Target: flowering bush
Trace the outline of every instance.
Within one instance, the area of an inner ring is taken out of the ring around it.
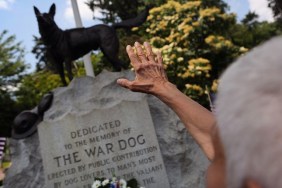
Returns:
[[[103,179],[105,178],[100,179],[96,179],[93,184],[92,187],[93,188],[145,188],[143,187],[138,187],[138,183],[136,179],[132,179],[128,181],[126,181],[123,179],[118,179],[115,177],[111,178],[113,179]]]
[[[133,31],[138,33],[139,35],[148,37],[147,39],[152,45],[154,49],[162,52],[164,65],[169,78],[173,82],[184,92],[192,98],[199,102],[203,105],[208,106],[208,99],[206,95],[206,88],[210,91],[216,91],[217,79],[226,67],[238,56],[247,51],[246,48],[234,45],[229,36],[230,28],[235,22],[236,18],[235,14],[226,13],[221,9],[217,7],[207,6],[200,0],[192,0],[185,3],[181,3],[174,0],[169,0],[167,3],[155,8],[151,9],[146,22],[140,28],[133,28]]]

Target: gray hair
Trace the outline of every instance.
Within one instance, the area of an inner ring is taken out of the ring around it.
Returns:
[[[216,103],[216,113],[219,129],[225,152],[227,169],[227,182],[228,188],[240,188],[244,180],[248,178],[253,179],[262,186],[267,188],[282,187],[282,180],[281,176],[282,172],[282,37],[277,37],[256,48],[246,55],[244,55],[228,68],[220,80],[218,96]]]

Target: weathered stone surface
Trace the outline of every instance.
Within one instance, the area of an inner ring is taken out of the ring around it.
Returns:
[[[51,118],[56,112],[56,104],[50,109],[49,116],[45,117],[44,122],[40,124],[38,130],[45,177],[47,187],[52,187],[91,188],[94,178],[111,177],[115,174],[118,177],[128,180],[134,178],[142,185],[151,188],[169,188],[168,178],[165,169],[150,112],[145,96],[144,94],[138,101],[122,101],[111,107],[92,110],[79,115],[77,113],[64,115],[64,118]],[[78,79],[76,84],[83,83],[84,79]],[[76,104],[79,106],[72,106],[72,109],[81,108],[80,104]]]
[[[148,101],[154,124],[157,136],[166,168],[171,188],[205,188],[205,173],[209,162],[191,136],[187,132],[183,124],[172,110],[154,96],[148,96]]]
[[[42,159],[39,146],[39,141],[38,134],[35,134],[27,139],[19,140],[10,139],[10,149],[12,161],[12,165],[6,173],[6,177],[4,180],[4,187],[11,188],[35,188],[44,187],[44,177],[43,170]]]
[[[138,93],[134,93],[122,88],[116,84],[116,79],[122,77],[133,78],[133,74],[127,70],[126,72],[116,73],[103,72],[94,79],[87,77],[73,80],[69,87],[65,88],[57,88],[54,92],[54,101],[50,110],[46,112],[45,116],[54,121],[60,119],[69,114],[86,114],[91,110],[105,108],[110,108],[116,105],[122,101],[137,101],[143,97],[147,98],[164,162],[171,188],[197,187],[201,188],[204,187],[205,172],[208,162],[200,149],[187,132],[183,125],[173,111],[155,97]],[[8,171],[6,179],[3,184],[7,187],[19,188],[44,187],[44,176],[42,162],[39,145],[38,135],[37,134],[29,138],[19,141],[12,140],[12,154],[13,166]],[[64,94],[66,97],[57,98],[56,96]],[[83,84],[76,84],[76,81],[80,83],[83,78]],[[74,102],[72,99],[73,97],[77,99]],[[79,108],[75,108],[72,106],[79,106]]]

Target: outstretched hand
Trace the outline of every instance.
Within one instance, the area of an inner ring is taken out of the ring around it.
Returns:
[[[117,83],[123,87],[130,89],[132,91],[136,91],[145,93],[156,94],[161,86],[169,82],[168,81],[162,62],[162,58],[160,52],[155,55],[152,50],[151,46],[146,42],[144,43],[145,51],[143,50],[141,45],[137,42],[135,42],[136,54],[133,49],[129,44],[126,48],[127,53],[130,59],[136,75],[135,80],[131,81],[124,79],[117,79]]]
[[[130,59],[136,75],[135,79],[132,81],[125,79],[118,79],[117,82],[120,85],[131,90],[140,92],[153,94],[166,104],[173,109],[180,118],[184,124],[186,128],[197,142],[210,160],[214,160],[215,154],[215,150],[218,146],[213,144],[213,131],[216,123],[213,114],[191,99],[177,89],[177,87],[168,81],[164,68],[162,64],[162,58],[160,53],[154,54],[151,47],[148,43],[144,42],[145,51],[143,50],[141,45],[137,42],[135,43],[136,53],[133,49],[129,44],[126,49]]]

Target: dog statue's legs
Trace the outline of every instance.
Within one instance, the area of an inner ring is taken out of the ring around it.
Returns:
[[[117,71],[121,71],[122,68],[126,68],[124,62],[123,63],[120,59],[119,61],[118,54],[118,47],[116,48],[115,49],[114,45],[112,46],[107,46],[105,47],[101,46],[101,49],[103,53],[106,57],[113,65],[114,69]]]
[[[55,62],[55,64],[57,68],[59,74],[62,82],[64,86],[67,86],[67,83],[65,79],[64,71],[63,62]]]
[[[72,61],[71,60],[67,60],[65,61],[65,65],[68,75],[68,77],[70,81],[73,79],[72,68]]]
[[[120,70],[124,67],[124,63],[120,60],[118,59],[117,55],[113,55],[111,56],[107,56],[107,57],[113,65],[114,69],[117,71],[122,71]]]

